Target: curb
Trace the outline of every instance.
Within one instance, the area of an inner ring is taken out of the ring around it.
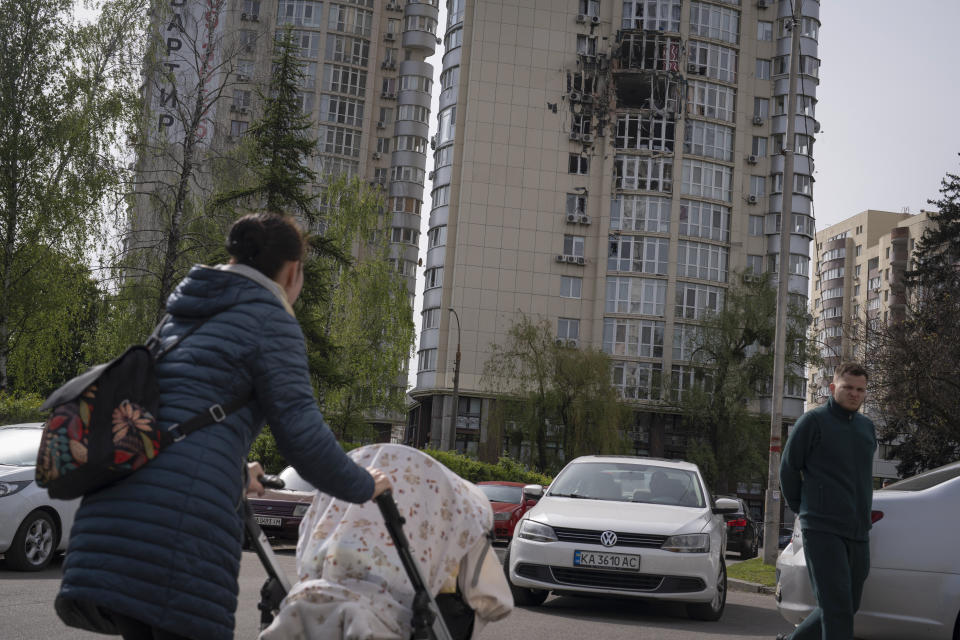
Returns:
[[[728,590],[757,593],[772,595],[775,591],[775,587],[768,586],[753,582],[732,578],[728,578],[727,582],[728,586]]]

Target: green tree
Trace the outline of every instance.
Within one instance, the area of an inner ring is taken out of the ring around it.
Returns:
[[[563,459],[554,462],[561,464],[581,453],[616,453],[623,450],[624,444],[620,431],[625,414],[611,385],[609,360],[605,354],[596,350],[572,348],[558,343],[548,320],[535,321],[522,312],[508,331],[505,345],[491,344],[491,353],[484,365],[483,384],[495,394],[499,408],[491,416],[491,437],[498,437],[508,421],[517,423],[523,438],[531,445],[532,464],[541,473],[552,466],[547,454],[548,424],[560,424]]]
[[[775,334],[776,291],[769,282],[769,276],[737,276],[733,285],[726,292],[722,310],[705,316],[695,323],[682,325],[686,332],[684,349],[689,355],[689,365],[675,375],[682,376],[682,394],[671,398],[683,415],[686,428],[691,436],[687,457],[700,465],[710,485],[724,493],[737,481],[764,477],[767,461],[765,445],[769,431],[769,416],[757,414],[751,405],[764,389],[768,389],[773,369],[773,346]],[[787,345],[795,345],[788,355],[786,372],[801,370],[813,356],[804,338],[808,323],[805,309],[792,307],[788,312]]]
[[[897,472],[906,476],[960,459],[960,425],[956,418],[960,413],[960,346],[956,338],[960,333],[960,275],[956,267],[960,252],[960,176],[948,173],[942,183],[940,199],[930,201],[938,210],[928,214],[932,225],[923,234],[916,246],[914,257],[915,269],[906,273],[908,288],[906,314],[888,324],[874,320],[865,322],[867,365],[871,373],[869,401],[877,407],[881,417],[878,423],[878,436],[894,445],[892,455],[900,460]]]
[[[64,344],[79,320],[89,312],[92,293],[81,268],[103,234],[106,214],[116,202],[114,197],[124,176],[116,151],[125,133],[124,125],[137,92],[130,60],[136,51],[136,35],[146,12],[144,3],[122,0],[102,4],[98,21],[83,25],[72,21],[73,4],[65,0],[6,0],[0,4],[0,239],[0,390],[11,387],[11,366],[21,373],[16,385],[24,389],[37,389],[56,381]]]

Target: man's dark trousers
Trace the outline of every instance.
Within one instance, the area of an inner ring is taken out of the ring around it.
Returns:
[[[853,616],[860,606],[864,582],[869,572],[869,542],[852,540],[833,534],[819,531],[803,530],[803,540],[806,563],[813,591],[819,606],[789,635],[789,640],[853,640]]]

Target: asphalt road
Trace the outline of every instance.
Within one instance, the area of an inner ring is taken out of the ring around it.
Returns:
[[[585,638],[644,640],[744,640],[769,639],[789,628],[777,612],[772,596],[734,591],[729,593],[726,611],[720,622],[710,623],[688,620],[682,606],[621,600],[563,597],[552,597],[541,607],[515,610],[506,620],[488,625],[482,632],[478,640],[506,640],[517,638],[528,640],[581,640]],[[28,574],[9,571],[0,562],[0,637],[4,640],[103,640],[106,636],[67,628],[57,618],[52,605],[60,580],[59,560],[43,572]],[[266,575],[253,552],[245,552],[241,563],[240,594],[235,639],[252,640],[257,636],[259,613],[256,608],[260,587]],[[295,560],[291,549],[278,552],[279,562],[289,576],[295,576]]]

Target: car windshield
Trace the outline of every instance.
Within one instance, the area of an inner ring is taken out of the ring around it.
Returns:
[[[287,467],[278,475],[285,482],[285,489],[290,490],[306,492],[312,492],[316,490],[313,486],[302,478],[293,467]]]
[[[548,495],[553,496],[629,502],[635,502],[702,508],[706,505],[697,475],[694,471],[646,464],[610,462],[584,462],[569,465],[563,470],[550,487]]]
[[[16,427],[0,428],[0,465],[19,466],[35,466],[37,459],[37,455],[42,433],[40,428]]]
[[[927,489],[957,477],[960,476],[960,462],[955,462],[911,477],[889,485],[882,490],[887,491],[919,491]]]
[[[522,487],[518,486],[497,485],[489,484],[480,484],[479,487],[490,501],[518,504],[522,502]]]

